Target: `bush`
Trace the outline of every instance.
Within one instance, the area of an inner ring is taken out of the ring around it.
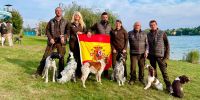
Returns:
[[[11,11],[12,16],[11,20],[13,24],[13,34],[20,34],[23,26],[23,19],[19,12],[16,10],[12,10],[14,11]]]
[[[46,35],[46,27],[48,23],[48,22],[41,21],[39,22],[39,26],[38,30],[39,34],[37,35],[42,36]]]
[[[101,21],[100,20],[100,17],[102,12],[96,12],[90,8],[84,7],[82,7],[76,4],[77,3],[72,3],[72,5],[69,5],[65,8],[64,9],[65,14],[64,17],[66,19],[69,21],[71,21],[72,16],[74,12],[74,11],[78,11],[82,14],[84,22],[85,22],[87,28],[91,27],[91,26],[97,22]],[[115,21],[117,18],[117,16],[110,11],[109,10],[105,10],[107,13],[108,11],[109,17],[109,23],[110,23],[112,27],[114,27]]]
[[[198,50],[192,50],[194,51],[190,51],[186,56],[185,60],[191,63],[199,63],[200,59],[200,55],[198,54],[200,54]]]

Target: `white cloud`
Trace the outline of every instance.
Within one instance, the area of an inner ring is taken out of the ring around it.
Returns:
[[[143,25],[143,29],[148,28],[148,24],[149,20],[154,19],[158,20],[159,26],[163,29],[171,28],[186,27],[194,27],[200,25],[200,19],[199,21],[200,15],[200,0],[106,0],[84,0],[78,1],[80,0],[75,0],[76,3],[83,6],[102,11],[106,9],[109,9],[120,16],[118,18],[122,20],[124,25],[127,30],[131,30],[132,26],[135,21],[140,21]],[[33,0],[29,1],[25,0],[19,0],[21,1],[16,0],[16,2],[20,2],[19,4],[14,7],[18,6],[19,10],[24,18],[25,24],[29,24],[34,27],[34,23],[40,20],[44,20],[48,21],[50,19],[54,16],[54,8],[58,6],[61,2],[65,4],[66,5],[70,4],[73,0]]]

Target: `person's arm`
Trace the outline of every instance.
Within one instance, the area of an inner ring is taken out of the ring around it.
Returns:
[[[91,27],[88,29],[87,36],[88,37],[90,38],[92,35],[92,31],[96,31],[97,29],[97,23],[95,24]]]
[[[52,44],[56,43],[55,42],[55,41],[52,34],[51,33],[51,23],[49,22],[46,27],[46,34],[48,38],[48,41]]]
[[[46,34],[48,38],[49,42],[52,38],[53,40],[53,37],[51,33],[51,23],[49,21],[46,27]]]
[[[147,58],[149,51],[149,47],[148,40],[147,33],[145,33],[145,58]]]
[[[68,40],[70,36],[70,25],[71,27],[70,23],[67,23],[66,28],[65,26],[66,37],[65,35],[66,40]]]
[[[87,32],[87,28],[85,27],[87,26],[83,27],[83,32],[81,33],[86,34]]]
[[[89,30],[87,31],[92,33],[92,31],[96,31],[97,29],[97,23],[95,24],[88,29]]]
[[[66,22],[64,33],[64,43],[62,44],[66,44],[69,37],[68,26],[69,24],[70,23]]]
[[[114,41],[113,31],[111,31],[110,34],[110,38],[111,48],[112,50],[116,50],[114,46],[113,40]]]
[[[163,36],[164,44],[165,48],[164,59],[169,59],[170,48],[169,43],[167,36],[167,34],[166,33],[162,34],[165,36]]]
[[[125,38],[124,43],[125,41],[124,46],[124,50],[127,50],[128,40],[128,34],[126,30],[124,30],[124,40]]]

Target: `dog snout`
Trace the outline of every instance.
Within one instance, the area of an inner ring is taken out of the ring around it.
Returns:
[[[150,65],[147,64],[145,67],[145,69],[148,69]]]

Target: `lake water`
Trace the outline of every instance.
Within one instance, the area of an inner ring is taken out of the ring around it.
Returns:
[[[194,50],[199,50],[200,52],[200,36],[168,36],[168,37],[170,44],[170,59],[177,60],[182,60],[183,58],[189,51]]]

